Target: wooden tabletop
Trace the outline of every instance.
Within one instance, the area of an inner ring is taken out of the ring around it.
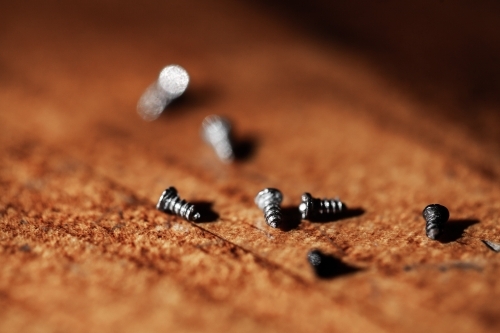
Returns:
[[[393,46],[392,58],[363,42],[353,45],[317,31],[328,15],[318,16],[318,25],[294,21],[301,9],[295,1],[294,13],[263,3],[197,0],[134,2],[130,1],[3,2],[0,28],[0,332],[388,332],[497,332],[500,328],[500,256],[481,241],[500,242],[500,120],[495,71],[484,94],[467,95],[474,87],[452,79],[465,67],[474,76],[474,62],[445,64],[436,85],[426,85],[441,63],[411,60],[416,50],[392,39],[390,26],[373,33],[374,20],[357,29],[369,37],[390,36],[383,40]],[[138,98],[167,64],[181,64],[192,78],[186,94],[172,103],[156,121],[144,122],[135,111]],[[234,164],[222,164],[200,137],[201,121],[212,113],[230,118],[242,155]],[[317,222],[301,221],[296,210],[304,191],[316,197],[340,197],[352,211],[336,221]],[[175,186],[182,197],[201,208],[204,220],[194,224],[155,209],[156,201],[167,186]],[[284,226],[270,229],[253,200],[258,191],[267,187],[279,188],[283,194]],[[450,219],[439,242],[426,238],[422,209],[430,203],[441,203],[450,209]],[[307,261],[307,252],[318,248],[345,267],[328,278],[319,278]],[[498,12],[485,10],[485,3],[468,13],[479,21],[480,14],[487,11],[486,25]],[[341,24],[363,21],[352,7]],[[397,54],[406,55],[413,69],[406,72]],[[421,47],[423,60],[431,55]]]

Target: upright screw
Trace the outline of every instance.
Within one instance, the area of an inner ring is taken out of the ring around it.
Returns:
[[[188,203],[184,200],[181,200],[176,189],[173,187],[169,187],[164,191],[160,197],[156,207],[158,210],[174,214],[180,216],[189,221],[196,221],[201,217],[199,211],[198,213],[193,205]]]
[[[422,213],[423,216],[426,221],[426,235],[431,239],[436,240],[442,232],[444,225],[449,219],[449,212],[446,207],[439,204],[433,204],[426,206]]]
[[[178,65],[168,65],[160,73],[157,81],[150,85],[142,95],[137,105],[137,110],[139,114],[144,120],[151,121],[159,117],[159,116],[170,102],[184,93],[189,83],[189,76],[186,70],[182,67]]]
[[[211,145],[220,159],[224,162],[228,163],[234,161],[234,149],[232,139],[232,132],[231,134],[232,127],[230,123],[227,119],[217,115],[210,115],[205,118],[202,123],[202,136],[205,142]]]
[[[263,210],[266,221],[268,225],[274,228],[277,228],[282,220],[282,214],[280,205],[282,201],[282,194],[279,190],[272,188],[267,188],[260,191],[255,198],[255,202],[260,209]]]
[[[306,219],[317,218],[323,216],[333,215],[342,213],[347,209],[346,205],[338,199],[321,199],[313,198],[310,193],[305,192],[301,198],[301,203],[299,206],[299,210],[302,216],[302,219]]]

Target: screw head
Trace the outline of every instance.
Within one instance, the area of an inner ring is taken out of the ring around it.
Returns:
[[[302,219],[307,219],[310,215],[312,211],[313,207],[312,208],[313,203],[311,194],[306,192],[307,193],[302,194],[301,200],[301,204],[299,206],[299,210],[301,213]]]
[[[310,250],[307,255],[307,258],[309,262],[313,267],[317,267],[321,265],[323,257],[323,253],[320,251],[316,249],[312,249],[314,250]]]
[[[182,67],[176,64],[167,66],[160,72],[158,80],[159,85],[164,91],[168,93],[171,98],[176,98],[183,94],[187,87],[189,83],[189,76],[186,70]]]
[[[278,189],[272,188],[267,188],[260,191],[255,198],[255,202],[260,209],[263,210],[267,202],[271,201],[276,203],[279,204],[282,202],[283,198],[282,194]]]
[[[163,210],[163,204],[166,198],[170,197],[177,196],[178,193],[175,187],[172,186],[164,190],[159,199],[156,206],[156,209],[161,210]]]
[[[444,223],[449,220],[449,211],[446,207],[439,204],[431,204],[427,206],[423,210],[422,214],[426,222],[430,222],[439,224]]]

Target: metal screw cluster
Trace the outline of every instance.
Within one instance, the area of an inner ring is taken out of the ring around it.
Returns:
[[[160,73],[157,81],[150,85],[143,94],[139,100],[137,107],[138,114],[145,120],[150,121],[157,119],[171,101],[176,98],[182,95],[187,88],[189,81],[189,76],[186,70],[182,67],[178,65],[168,65]]]
[[[228,163],[234,161],[234,149],[232,139],[232,132],[231,134],[232,127],[230,123],[227,119],[217,115],[210,115],[203,120],[202,127],[202,136],[205,142],[211,145],[220,159],[224,162]]]
[[[282,214],[280,205],[283,198],[282,194],[279,190],[272,188],[266,188],[258,193],[255,199],[255,202],[260,209],[263,210],[266,221],[268,225],[274,228],[278,227],[282,220]]]
[[[435,240],[438,238],[442,231],[445,223],[449,220],[449,212],[447,208],[439,204],[432,204],[427,206],[426,206],[422,213],[423,216],[426,222],[426,233],[428,238]]]
[[[299,206],[299,210],[301,213],[302,219],[307,219],[318,218],[322,216],[332,215],[339,214],[345,211],[347,207],[343,202],[338,199],[321,199],[313,198],[310,193],[305,192],[301,198],[301,203]]]
[[[196,221],[201,217],[200,213],[196,211],[194,205],[188,203],[180,198],[177,191],[174,187],[169,187],[164,191],[160,197],[156,207],[158,210],[173,214],[180,216],[189,221]]]
[[[162,69],[156,82],[147,88],[138,102],[137,109],[142,118],[149,121],[157,118],[171,101],[184,93],[189,83],[189,76],[185,69],[178,65],[170,65]],[[232,162],[235,158],[234,145],[232,138],[232,126],[228,119],[217,115],[210,115],[203,120],[201,134],[205,142],[212,146],[219,158],[226,163]],[[312,219],[341,214],[347,210],[346,205],[337,198],[333,199],[323,199],[315,198],[309,193],[305,192],[301,197],[299,208],[302,219]],[[264,213],[267,224],[275,229],[279,226],[283,218],[280,206],[283,198],[282,194],[279,190],[272,188],[266,188],[257,194],[255,202]],[[174,187],[169,187],[162,194],[158,202],[157,209],[178,215],[190,221],[197,221],[200,217],[200,213],[196,211],[194,206],[179,198],[177,191]],[[425,207],[422,214],[426,222],[426,233],[428,237],[434,240],[438,238],[442,231],[444,224],[449,218],[449,212],[447,208],[438,204],[432,204]]]

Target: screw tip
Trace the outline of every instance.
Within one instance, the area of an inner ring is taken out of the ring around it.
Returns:
[[[278,228],[278,223],[273,221],[269,222],[268,221],[268,225],[273,228]]]
[[[439,229],[434,228],[427,231],[427,233],[428,238],[429,238],[433,240],[437,240],[438,237],[440,232],[439,233]]]

